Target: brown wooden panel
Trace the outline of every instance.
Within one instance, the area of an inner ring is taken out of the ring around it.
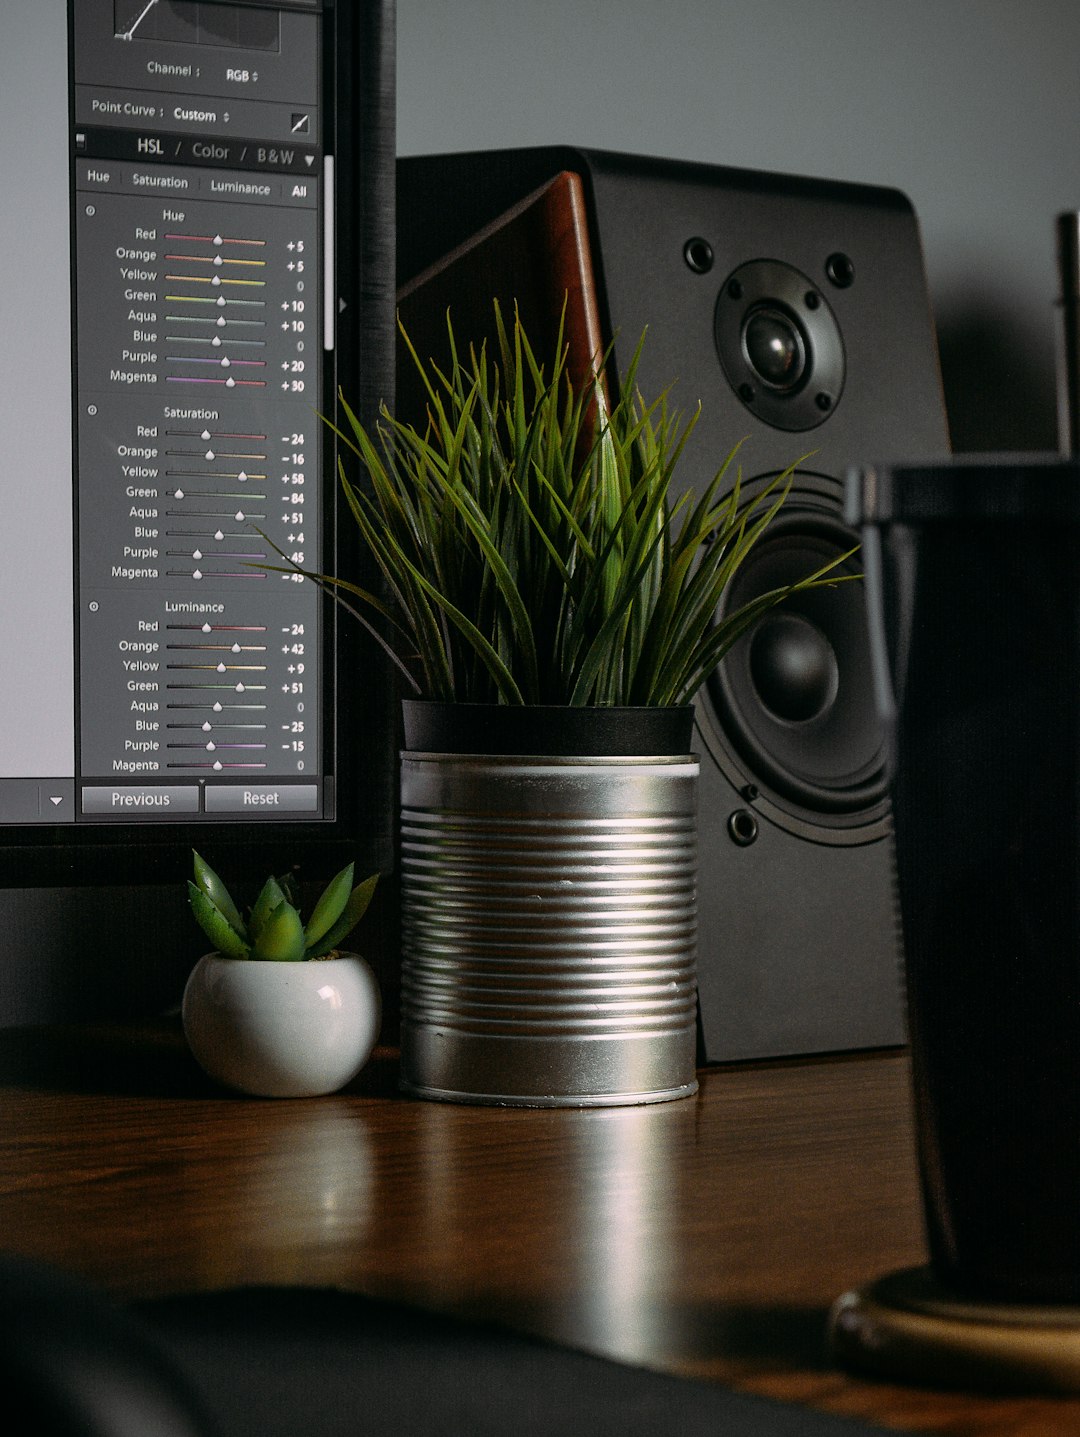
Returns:
[[[448,367],[447,312],[451,317],[460,354],[467,356],[469,346],[487,344],[490,356],[499,357],[493,304],[497,299],[509,329],[516,307],[531,344],[550,374],[556,353],[559,326],[565,312],[563,340],[567,353],[568,372],[577,389],[589,384],[603,346],[584,195],[580,176],[566,170],[541,186],[402,288],[398,296],[399,318],[419,356],[426,362],[433,357],[442,369]],[[397,415],[420,426],[427,403],[406,346],[398,344]]]

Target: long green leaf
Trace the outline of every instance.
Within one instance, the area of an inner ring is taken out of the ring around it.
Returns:
[[[233,927],[204,890],[189,879],[188,884],[189,901],[194,916],[216,951],[227,957],[244,959],[250,956],[250,946]]]
[[[305,946],[308,950],[329,931],[341,916],[352,890],[354,864],[350,863],[331,879],[321,895],[304,929]]]
[[[268,915],[252,948],[251,958],[274,961],[301,961],[305,956],[303,923],[296,909],[289,902],[282,902]]]
[[[249,929],[252,940],[256,941],[270,913],[281,903],[290,901],[288,896],[277,879],[271,876],[265,882],[252,908],[249,923]]]
[[[379,875],[375,874],[366,879],[353,889],[340,916],[331,928],[316,942],[308,947],[308,958],[320,958],[335,949],[348,935],[360,920],[369,906],[377,885]]]
[[[245,924],[223,881],[203,858],[193,850],[194,882],[242,941],[247,937]]]

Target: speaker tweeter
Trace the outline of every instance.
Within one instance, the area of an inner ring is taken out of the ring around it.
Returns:
[[[741,401],[757,418],[779,429],[798,431],[817,427],[836,408],[845,384],[845,354],[839,324],[819,288],[797,269],[779,261],[758,259],[744,263],[727,277],[717,299],[714,324],[716,345],[724,375]]]

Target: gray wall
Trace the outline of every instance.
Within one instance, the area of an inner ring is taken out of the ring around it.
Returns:
[[[398,141],[401,154],[562,142],[743,167],[895,186],[908,194],[921,220],[955,449],[1055,447],[1053,216],[1080,205],[1080,6],[1073,0],[638,0],[398,0]]]
[[[669,157],[896,186],[909,194],[921,219],[955,448],[1051,448],[1055,441],[1053,385],[1054,214],[1080,204],[1080,3],[1064,0],[666,0],[398,0],[399,148],[402,153],[566,142]],[[0,1023],[175,999],[194,950],[179,894],[169,889],[140,894],[0,890]],[[113,941],[117,911],[145,938],[146,950],[129,971],[97,950]]]

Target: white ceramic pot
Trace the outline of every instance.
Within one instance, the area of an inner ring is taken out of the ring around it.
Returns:
[[[381,1014],[378,986],[369,965],[356,954],[298,962],[232,959],[211,952],[200,959],[187,981],[182,1006],[184,1032],[194,1057],[211,1077],[239,1091],[262,1096],[312,1096],[334,1092],[351,1080],[368,1060],[378,1034]]]

